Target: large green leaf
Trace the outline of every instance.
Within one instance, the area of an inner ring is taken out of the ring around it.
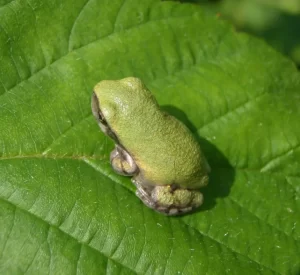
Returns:
[[[296,274],[300,269],[300,126],[300,77],[294,65],[259,40],[237,33],[226,24],[202,12],[200,7],[186,4],[148,0],[107,1],[89,0],[59,1],[13,0],[0,2],[0,155],[0,195],[1,219],[0,228],[0,274],[72,274],[76,272],[84,274],[130,274],[134,273],[153,274]],[[130,179],[115,175],[109,164],[109,154],[114,144],[101,133],[90,112],[90,97],[94,84],[103,79],[118,79],[126,76],[136,76],[142,78],[164,107],[187,124],[201,143],[212,169],[210,185],[204,189],[205,203],[199,212],[181,217],[165,217],[145,207],[136,197]]]

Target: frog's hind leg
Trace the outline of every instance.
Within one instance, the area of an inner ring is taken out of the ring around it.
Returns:
[[[161,185],[155,186],[148,184],[144,184],[143,181],[139,180],[139,175],[138,175],[134,177],[133,176],[132,181],[135,185],[137,187],[136,194],[142,201],[148,207],[153,209],[156,211],[166,215],[172,216],[184,214],[193,210],[199,207],[203,202],[203,197],[202,193],[197,190],[192,190],[181,188],[175,185]]]
[[[171,216],[184,214],[193,210],[199,207],[203,202],[203,197],[202,193],[197,190],[192,190],[181,188],[176,187],[172,185],[167,185],[163,186],[156,186],[153,190],[151,196],[153,201],[155,201],[156,206],[155,210]]]
[[[151,193],[151,204],[154,205],[153,209],[166,215],[172,216],[184,214],[193,210],[199,207],[203,202],[203,197],[202,193],[197,190],[191,190],[177,187],[173,185],[165,185],[161,186],[155,186]]]
[[[115,149],[111,152],[110,157],[110,161],[113,168],[117,173],[123,175],[127,176],[131,176],[137,173],[138,172],[138,168],[134,160],[128,152],[124,149],[118,145],[116,145]]]

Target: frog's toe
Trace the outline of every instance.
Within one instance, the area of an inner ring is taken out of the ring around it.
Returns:
[[[194,208],[190,206],[190,207],[181,208],[171,207],[157,207],[155,210],[163,214],[170,216],[175,216],[184,214],[192,211]]]
[[[154,209],[158,211],[167,215],[179,215],[187,213],[199,207],[203,202],[203,197],[202,193],[197,190],[193,190],[183,189],[179,188],[175,189],[171,186],[156,186],[153,191],[151,195],[152,199],[155,203],[155,207]]]
[[[144,188],[138,181],[134,180],[133,181],[137,187],[136,194],[141,200],[145,205],[165,215],[172,216],[181,215],[192,211],[197,208],[202,204],[203,200],[203,195],[197,190],[191,190],[183,189],[179,188],[175,189],[171,186],[157,186],[151,189]]]

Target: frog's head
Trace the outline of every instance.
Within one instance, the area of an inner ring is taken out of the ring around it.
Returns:
[[[141,108],[139,102],[142,97],[149,97],[149,93],[148,93],[140,79],[132,77],[128,77],[120,80],[104,80],[100,82],[94,87],[94,91],[92,97],[92,103],[91,105],[93,114],[97,121],[102,131],[113,139],[118,143],[118,139],[116,133],[119,124],[128,124],[133,113],[136,112],[137,108]]]

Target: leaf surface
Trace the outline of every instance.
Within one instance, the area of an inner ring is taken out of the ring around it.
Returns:
[[[0,273],[28,274],[45,273],[119,274],[242,274],[294,274],[299,271],[300,235],[299,219],[300,171],[300,130],[299,126],[300,81],[299,74],[293,64],[260,41],[249,36],[237,33],[219,19],[206,14],[197,6],[151,0],[102,1],[94,0],[58,1],[15,0],[0,2],[0,174],[0,231]],[[128,76],[141,77],[164,108],[187,124],[199,141],[212,168],[210,184],[203,190],[205,202],[200,211],[183,217],[171,218],[163,216],[145,207],[136,197],[130,179],[116,175],[110,167],[109,156],[114,144],[101,133],[91,114],[90,99],[93,86],[102,79],[119,79]]]

